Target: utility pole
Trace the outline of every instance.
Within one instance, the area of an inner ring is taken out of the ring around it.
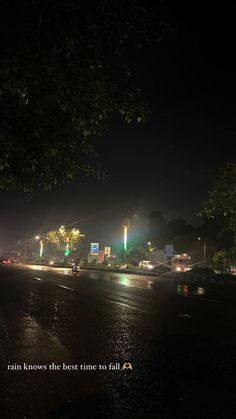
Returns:
[[[203,259],[204,263],[206,262],[207,248],[206,240],[204,238],[203,241]],[[203,239],[200,237],[198,237],[198,240],[200,241]]]

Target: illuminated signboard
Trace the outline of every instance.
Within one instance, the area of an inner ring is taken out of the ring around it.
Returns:
[[[90,246],[90,255],[99,255],[99,243],[91,243]]]
[[[111,254],[111,247],[105,247],[104,251],[105,253],[105,255],[110,256]]]

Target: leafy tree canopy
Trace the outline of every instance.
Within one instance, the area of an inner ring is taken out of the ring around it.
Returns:
[[[231,231],[236,239],[236,163],[228,163],[225,168],[221,169],[218,174],[215,184],[209,192],[208,200],[203,205],[200,214],[205,216],[216,220],[222,232]]]
[[[230,270],[231,261],[230,260],[226,253],[222,250],[221,250],[217,252],[213,258],[212,263],[214,269],[218,271],[222,274]]]
[[[48,190],[54,186],[82,175],[88,175],[96,173],[97,157],[90,137],[102,135],[106,127],[106,121],[113,114],[118,114],[128,122],[134,121],[144,121],[148,113],[148,108],[140,90],[134,87],[131,72],[128,64],[130,52],[153,39],[157,40],[159,36],[152,28],[151,17],[147,12],[137,6],[135,0],[86,0],[24,0],[18,1],[6,0],[1,3],[0,24],[1,55],[0,60],[0,103],[1,115],[0,140],[1,144],[0,161],[0,187],[4,189],[16,189],[31,193],[40,188]]]
[[[67,242],[70,246],[73,246],[79,243],[81,239],[85,237],[83,234],[81,234],[80,230],[75,228],[71,229],[66,228],[62,225],[58,230],[54,230],[47,233],[46,237],[49,242],[59,247],[64,247]]]

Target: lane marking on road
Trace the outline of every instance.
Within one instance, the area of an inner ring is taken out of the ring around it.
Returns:
[[[74,289],[63,285],[59,285],[59,287],[73,291],[74,291]]]
[[[36,277],[33,278],[39,281],[43,281],[43,279]]]
[[[147,313],[147,311],[142,309],[140,309],[136,307],[134,307],[128,304],[115,301],[112,301],[108,300],[109,303],[119,305],[123,307],[124,307],[137,311],[145,313]]]

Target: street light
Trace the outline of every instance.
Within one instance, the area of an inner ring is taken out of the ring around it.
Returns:
[[[204,239],[203,244],[203,256],[204,264],[206,261],[206,253],[207,249],[206,246],[206,242]],[[200,241],[203,239],[200,237],[198,237],[198,240]]]
[[[151,254],[153,250],[152,246],[151,248],[152,243],[149,241],[147,242],[149,255],[151,255]]]
[[[123,246],[124,252],[124,260],[125,262],[125,258],[127,249],[128,233],[128,228],[130,228],[130,222],[128,218],[125,218],[122,223],[122,226],[124,230]]]
[[[42,258],[43,252],[43,241],[39,239],[41,238],[39,237],[41,236],[37,235],[35,236],[35,240],[38,240],[36,241],[40,240],[39,245],[40,245],[39,253],[39,257]]]
[[[70,255],[69,242],[69,238],[67,238],[67,241],[64,255],[66,256],[66,257]]]
[[[44,241],[40,240],[40,258],[42,258],[43,254],[43,242]]]

